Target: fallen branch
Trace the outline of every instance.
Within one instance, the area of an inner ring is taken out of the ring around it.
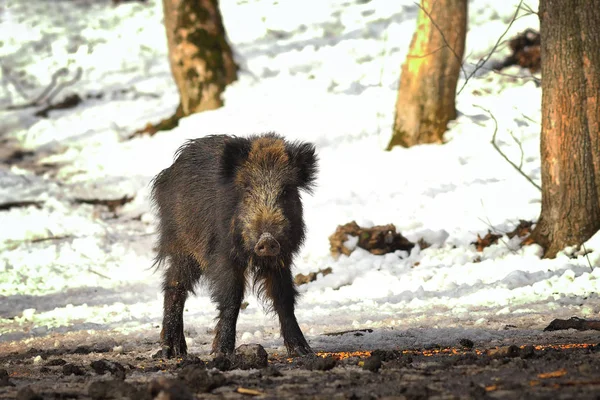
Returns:
[[[34,206],[37,208],[41,208],[43,202],[37,201],[15,201],[13,202],[6,202],[0,203],[0,210],[2,211],[9,210],[12,208],[25,207]]]
[[[365,329],[358,329],[348,330],[336,332],[323,333],[324,336],[342,336],[342,335],[351,333],[355,336],[363,336],[365,332],[366,333],[372,333],[374,329],[367,328]]]
[[[543,331],[553,331],[560,330],[575,329],[579,331],[590,330],[596,330],[600,331],[600,320],[590,320],[590,321],[576,317],[573,317],[567,320],[556,319],[551,322]]]
[[[42,105],[49,102],[49,99],[43,100],[53,92],[57,86],[59,79],[60,78],[68,74],[68,68],[61,68],[54,72],[51,77],[51,81],[48,85],[37,98],[27,103],[15,105],[8,106],[7,109],[10,110],[14,110],[28,108]],[[61,90],[66,86],[60,85],[58,90],[52,97],[52,98]],[[76,75],[76,77],[81,74],[81,68],[78,68],[78,72]]]
[[[76,94],[66,96],[61,102],[51,104],[43,108],[35,113],[34,115],[40,117],[47,118],[50,111],[67,109],[76,107],[78,105],[83,101],[80,96]]]
[[[81,203],[93,205],[102,205],[108,207],[110,212],[115,212],[117,208],[123,205],[132,201],[134,197],[131,197],[126,195],[121,198],[115,199],[92,199],[76,198],[74,199],[76,203]]]

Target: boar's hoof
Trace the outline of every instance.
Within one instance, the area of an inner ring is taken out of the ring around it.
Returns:
[[[168,345],[163,345],[162,348],[162,357],[165,358],[171,358],[175,357],[184,356],[187,354],[187,346],[185,345],[183,346],[179,345],[181,346],[174,345],[176,346]]]
[[[314,352],[310,347],[308,344],[294,344],[290,345],[286,345],[289,357],[300,356],[304,356],[312,354],[314,354]]]
[[[264,256],[277,256],[280,251],[280,245],[276,239],[270,233],[266,232],[261,235],[254,249],[255,253],[259,256],[263,257]]]

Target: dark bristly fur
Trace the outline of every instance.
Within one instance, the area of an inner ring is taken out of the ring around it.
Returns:
[[[236,324],[248,277],[252,273],[254,286],[258,294],[272,301],[272,309],[278,316],[285,345],[289,353],[302,355],[312,352],[299,327],[294,312],[295,302],[298,294],[293,282],[291,268],[294,257],[303,242],[305,235],[300,189],[310,193],[316,177],[317,163],[314,145],[307,143],[286,141],[276,134],[270,133],[246,138],[223,135],[216,135],[188,141],[176,152],[174,164],[157,175],[152,184],[152,197],[159,216],[158,252],[155,265],[166,265],[163,282],[164,300],[164,315],[161,336],[164,357],[171,357],[186,354],[187,350],[183,330],[183,309],[187,297],[201,278],[207,280],[213,301],[217,303],[219,314],[212,352],[232,353],[235,346]]]

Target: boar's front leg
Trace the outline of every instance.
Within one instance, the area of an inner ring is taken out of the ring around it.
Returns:
[[[217,303],[219,312],[212,349],[212,353],[216,353],[232,354],[235,348],[236,334],[236,326],[243,297],[246,283],[245,278],[245,270],[228,262],[224,262],[219,264],[217,268],[211,269],[212,276],[210,277],[212,293],[212,299]]]
[[[294,311],[295,305],[295,300],[298,294],[293,282],[291,271],[289,267],[272,269],[265,278],[265,287],[267,294],[271,299],[273,303],[273,307],[277,314],[280,322],[281,330],[285,345],[290,356],[298,355],[301,356],[314,353],[308,344],[297,322]]]
[[[183,326],[183,313],[186,300],[189,292],[193,292],[194,285],[197,283],[201,275],[201,270],[199,264],[190,256],[177,255],[170,257],[170,264],[164,275],[163,285],[164,299],[163,325],[161,333],[162,354],[164,358],[169,358],[177,356],[182,356],[187,354],[187,346],[185,340]]]

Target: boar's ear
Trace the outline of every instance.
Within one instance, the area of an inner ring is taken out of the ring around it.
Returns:
[[[238,169],[247,158],[250,151],[250,144],[248,140],[243,138],[233,137],[225,140],[220,162],[220,177],[225,182],[230,182],[235,179],[235,176]]]
[[[317,158],[314,145],[310,143],[292,143],[287,150],[292,164],[298,172],[297,178],[298,187],[305,190],[310,193],[312,190],[316,179],[317,167]]]

